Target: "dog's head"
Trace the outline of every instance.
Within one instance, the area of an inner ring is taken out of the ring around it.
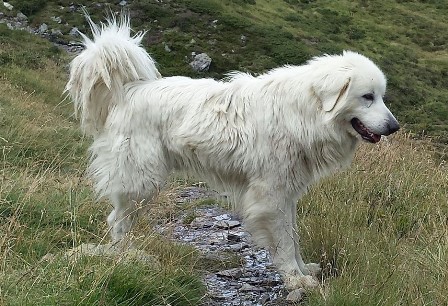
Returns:
[[[385,104],[383,100],[386,88],[386,78],[380,69],[371,61],[367,58],[355,52],[345,51],[342,55],[336,56],[329,56],[315,59],[314,62],[321,62],[317,67],[324,67],[319,78],[313,85],[313,90],[321,104],[321,107],[324,112],[342,124],[350,135],[361,138],[372,143],[376,143],[381,139],[381,135],[389,135],[395,132],[399,129],[399,125],[397,121]]]

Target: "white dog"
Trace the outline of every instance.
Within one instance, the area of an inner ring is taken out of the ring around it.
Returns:
[[[347,51],[341,55],[317,57],[302,66],[284,66],[256,77],[242,73],[235,73],[226,81],[180,77],[161,77],[152,59],[140,45],[143,33],[131,36],[128,17],[124,17],[119,21],[112,19],[106,24],[96,25],[88,18],[93,32],[93,41],[83,35],[85,49],[72,61],[70,75],[66,90],[73,100],[84,131],[94,137],[89,172],[94,181],[98,194],[109,198],[115,208],[107,219],[114,241],[119,241],[129,232],[138,214],[138,207],[151,201],[172,170],[188,171],[208,181],[211,185],[229,193],[235,208],[241,215],[254,240],[261,246],[266,247],[289,288],[318,286],[318,281],[311,276],[319,270],[319,264],[305,264],[302,260],[297,232],[296,209],[298,200],[313,182],[350,164],[360,138],[375,144],[383,136],[399,130],[399,124],[383,102],[386,86],[386,78],[376,65],[362,55]]]

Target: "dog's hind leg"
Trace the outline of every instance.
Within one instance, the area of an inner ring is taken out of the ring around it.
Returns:
[[[107,218],[113,242],[117,242],[121,240],[128,234],[138,218],[164,185],[168,174],[167,163],[164,158],[162,145],[152,137],[134,135],[130,137],[119,136],[115,142],[105,135],[94,142],[91,149],[93,158],[89,170],[96,184],[95,188],[100,195],[108,198],[113,206],[113,210]]]
[[[148,193],[148,197],[135,196],[123,193],[116,193],[110,196],[110,199],[114,208],[107,218],[108,223],[113,242],[116,243],[124,240],[127,236],[136,222],[138,221],[138,217],[145,211],[152,198],[150,193]]]
[[[133,200],[131,196],[124,193],[115,193],[109,196],[113,206],[113,210],[109,215],[107,219],[108,224],[110,228],[110,232],[112,239],[114,243],[120,241],[128,234],[132,227],[138,215],[138,209],[137,202]]]
[[[243,209],[246,225],[253,238],[258,245],[268,248],[274,264],[283,276],[286,286],[291,289],[302,287],[309,288],[318,286],[318,282],[310,275],[305,275],[301,270],[305,265],[300,257],[300,266],[296,255],[296,251],[294,227],[295,218],[291,212],[292,199],[285,196],[286,192],[279,187],[275,189],[262,186],[259,187],[251,186],[243,197]]]

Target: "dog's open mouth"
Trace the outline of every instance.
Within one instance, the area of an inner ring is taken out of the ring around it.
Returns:
[[[376,143],[380,141],[381,137],[381,135],[376,134],[367,129],[359,119],[355,118],[354,117],[351,121],[352,127],[360,134],[363,139],[367,141],[372,143]]]

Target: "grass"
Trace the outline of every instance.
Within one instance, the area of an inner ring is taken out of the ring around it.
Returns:
[[[135,24],[149,30],[144,44],[158,61],[163,74],[218,77],[233,69],[257,72],[287,63],[300,64],[311,56],[348,48],[360,51],[375,59],[385,71],[389,80],[388,96],[392,108],[407,130],[379,145],[362,145],[351,169],[320,183],[300,202],[299,216],[303,250],[308,260],[323,264],[323,287],[308,294],[305,305],[448,305],[448,181],[446,160],[448,79],[446,7],[437,1],[351,1],[185,0],[162,2],[135,0],[130,5]],[[142,221],[137,239],[141,249],[158,257],[164,268],[160,269],[137,262],[86,256],[77,261],[67,261],[61,254],[83,243],[99,243],[108,239],[105,219],[110,205],[95,201],[90,184],[83,175],[86,164],[86,151],[90,141],[81,135],[70,103],[60,96],[66,79],[67,56],[46,41],[23,32],[11,31],[0,24],[0,177],[0,305],[196,305],[206,290],[200,281],[203,270],[213,271],[238,265],[238,260],[230,255],[226,261],[201,258],[194,249],[173,243],[151,231],[150,225],[172,219],[179,209],[173,202],[173,191],[185,182],[174,180],[169,189],[160,196],[151,211],[150,222]],[[68,14],[69,0],[10,1],[28,13],[32,24],[37,25],[59,14],[70,24],[63,29],[66,36],[73,23],[85,32],[86,26],[79,13]],[[190,72],[187,60],[192,51],[209,53],[213,59],[211,71],[205,75]],[[85,2],[97,21],[104,14],[104,0],[101,8]],[[414,139],[415,134],[429,135],[438,142]],[[194,207],[213,203],[199,202],[191,205],[190,220],[194,219]],[[247,36],[247,44],[241,44],[241,34]],[[162,43],[169,45],[173,52],[166,52]],[[6,15],[16,14],[1,8]]]
[[[448,226],[447,222],[448,204],[448,182],[446,163],[434,158],[434,152],[430,144],[412,141],[405,135],[399,135],[378,146],[364,145],[358,153],[353,167],[348,171],[323,182],[314,188],[310,192],[301,202],[301,207],[299,211],[304,247],[310,259],[321,262],[324,268],[324,289],[321,293],[314,292],[310,297],[309,305],[444,305],[448,303],[446,295],[448,280]]]
[[[196,305],[204,292],[198,265],[198,255],[194,249],[177,245],[147,230],[149,234],[138,239],[141,248],[158,257],[164,268],[160,269],[137,262],[129,263],[119,259],[85,257],[73,262],[68,261],[61,255],[69,249],[84,243],[99,243],[108,239],[105,221],[109,206],[104,203],[96,203],[89,184],[82,178],[86,163],[86,152],[89,141],[79,133],[78,124],[72,115],[72,105],[61,96],[65,81],[67,56],[53,51],[51,44],[26,33],[8,31],[4,25],[0,25],[0,32],[3,36],[0,58],[9,58],[0,68],[0,86],[3,90],[0,100],[0,233],[0,305]],[[175,207],[170,205],[169,191],[166,196],[161,196],[157,204],[166,208],[155,213],[160,220],[163,215],[173,214]],[[25,60],[34,56],[40,59],[36,62]]]

